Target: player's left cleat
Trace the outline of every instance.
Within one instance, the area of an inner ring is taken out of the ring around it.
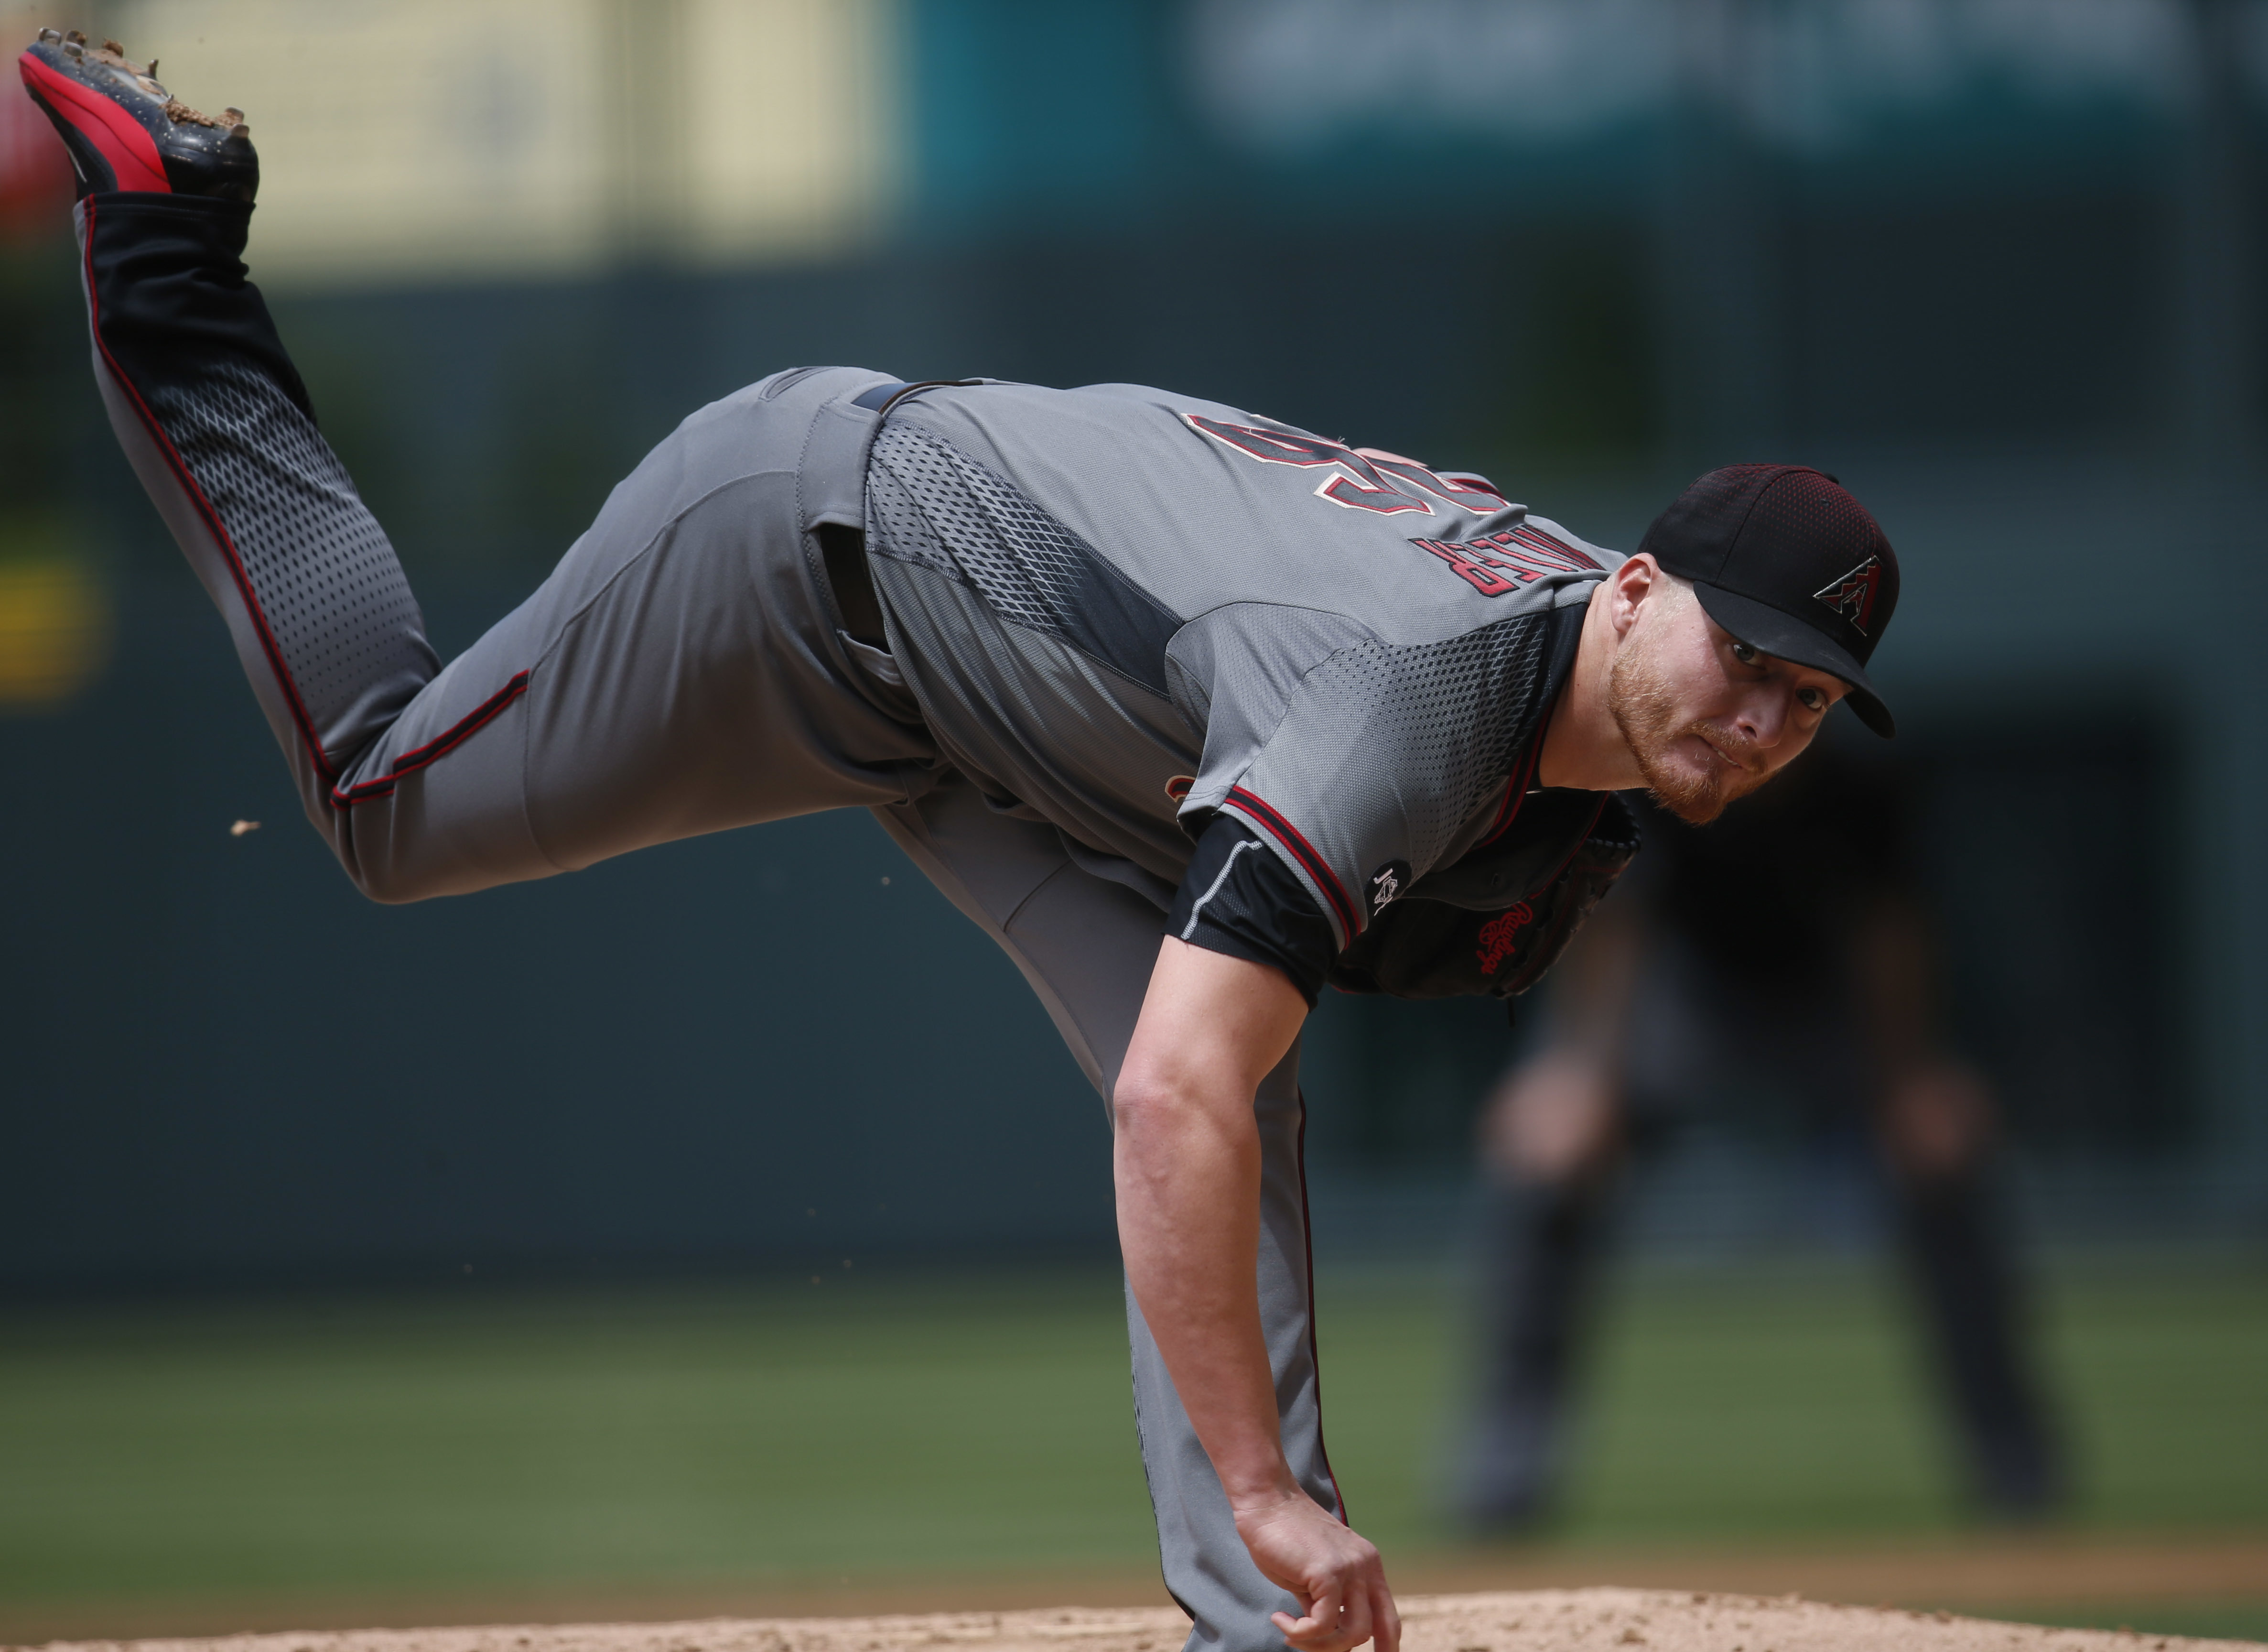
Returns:
[[[44,29],[18,60],[26,90],[62,135],[77,176],[79,197],[109,190],[176,194],[253,202],[258,184],[258,163],[241,111],[230,107],[218,118],[210,117],[175,100],[154,77],[157,62],[136,66],[114,41],[92,47],[82,33]]]

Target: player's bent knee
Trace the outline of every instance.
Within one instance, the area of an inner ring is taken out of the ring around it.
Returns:
[[[341,867],[360,894],[372,903],[384,905],[405,905],[425,900],[446,891],[429,877],[422,878],[389,861],[380,861],[374,865],[359,862],[343,845],[337,848]]]
[[[417,882],[388,878],[376,879],[357,873],[350,866],[347,870],[350,880],[364,896],[373,903],[391,906],[411,904],[431,898],[440,891]]]
[[[605,855],[596,852],[567,865],[554,858],[533,827],[526,791],[511,763],[465,762],[447,769],[438,766],[409,777],[394,791],[342,804],[335,788],[311,814],[350,880],[364,896],[378,904],[398,905],[548,878]]]
[[[333,847],[344,873],[365,898],[382,905],[405,905],[447,896],[469,894],[510,883],[555,875],[563,869],[543,859],[518,857],[500,862],[494,858],[456,852],[438,845],[407,852],[389,844],[373,845],[334,838]]]

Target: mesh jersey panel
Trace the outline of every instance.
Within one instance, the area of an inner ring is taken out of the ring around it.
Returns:
[[[1168,782],[1196,771],[1201,759],[1193,732],[1173,705],[1055,636],[1004,622],[973,586],[915,562],[878,554],[869,558],[896,664],[921,707],[930,734],[949,762],[998,806],[1012,801],[1098,852],[1122,857],[1169,886],[1178,881],[1188,861],[1190,840],[1177,822]]]
[[[1370,640],[1338,650],[1307,675],[1292,710],[1254,764],[1246,785],[1274,808],[1301,827],[1344,883],[1389,860],[1405,858],[1417,875],[1459,853],[1488,826],[1487,806],[1499,797],[1540,719],[1552,623],[1546,615],[1520,615],[1441,641],[1397,646]]]
[[[271,380],[239,365],[221,361],[191,378],[145,386],[146,400],[233,542],[264,619],[313,726],[329,746],[333,730],[375,684],[431,672],[416,604],[389,543],[312,421]]]
[[[973,586],[1002,620],[1070,643],[1159,693],[1165,690],[1164,650],[1179,622],[1104,563],[1093,549],[1008,482],[933,434],[905,422],[886,422],[876,436],[868,472],[869,524],[876,549]]]

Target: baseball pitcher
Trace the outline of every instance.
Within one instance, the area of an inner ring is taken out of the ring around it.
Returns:
[[[533,596],[453,662],[436,658],[393,549],[331,449],[243,262],[258,165],[242,115],[191,111],[119,48],[47,31],[20,57],[23,79],[70,148],[97,378],[118,440],[225,622],[316,830],[371,898],[399,903],[556,875],[647,844],[825,809],[868,808],[932,881],[1016,962],[1111,1112],[1139,1433],[1168,1588],[1193,1620],[1192,1648],[1396,1651],[1399,1625],[1377,1551],[1347,1525],[1320,1432],[1300,1147],[1298,1036],[1322,987],[1416,995],[1519,992],[1535,980],[1635,848],[1616,789],[1645,786],[1687,820],[1706,821],[1800,754],[1838,699],[1885,735],[1891,722],[1864,668],[1897,600],[1896,560],[1869,514],[1826,476],[1796,467],[1739,465],[1697,481],[1628,557],[1610,554],[1464,476],[1196,398],[1130,385],[910,384],[850,366],[784,371],[693,414],[636,468]]]

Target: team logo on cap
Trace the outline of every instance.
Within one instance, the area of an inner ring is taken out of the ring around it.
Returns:
[[[1371,875],[1368,889],[1371,908],[1374,914],[1405,892],[1411,880],[1411,869],[1407,860],[1395,859],[1385,863]]]
[[[1815,597],[1844,616],[1861,635],[1871,635],[1868,629],[1882,576],[1880,556],[1870,556],[1865,562],[1815,593]]]

